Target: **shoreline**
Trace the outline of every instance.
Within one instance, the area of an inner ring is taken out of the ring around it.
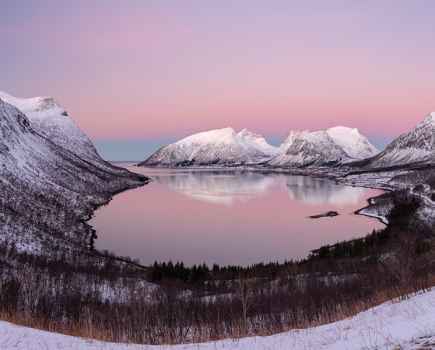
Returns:
[[[90,222],[94,217],[96,211],[110,203],[116,195],[142,187],[152,182],[151,178],[147,176],[129,171],[127,168],[117,167],[126,170],[132,174],[132,176],[137,176],[137,184],[127,184],[121,188],[108,194],[108,197],[99,203],[91,205],[91,208],[86,208],[84,213],[78,221],[77,224],[81,224],[87,228],[86,247],[83,247],[89,255],[96,255],[105,258],[136,266],[141,269],[148,269],[148,267],[136,262],[130,257],[130,261],[124,257],[116,255],[110,256],[96,249],[92,248],[94,239],[98,239],[97,233],[94,227]]]
[[[146,185],[153,181],[152,175],[137,173],[129,168],[134,167],[146,169],[187,172],[237,172],[244,172],[261,173],[267,175],[281,174],[293,176],[299,176],[310,177],[320,179],[324,179],[332,181],[339,185],[354,187],[358,187],[383,191],[384,193],[366,199],[368,205],[354,211],[353,214],[363,216],[377,220],[387,227],[390,223],[385,218],[380,215],[365,213],[361,212],[370,207],[370,202],[387,192],[395,191],[392,187],[379,186],[379,184],[360,184],[352,184],[339,180],[343,178],[338,173],[335,177],[331,173],[327,174],[323,173],[310,174],[306,172],[294,172],[283,169],[272,169],[231,167],[155,167],[139,166],[135,163],[123,168],[135,174],[142,175],[148,179],[142,184],[137,186],[127,187],[111,194],[110,198],[103,203],[95,206],[92,211],[90,216],[85,222],[94,230],[94,226],[88,223],[94,216],[96,211],[103,206],[108,205],[116,195],[130,190],[134,190],[138,188]],[[104,255],[101,251],[95,249],[92,252],[102,256],[126,263],[131,263],[136,266],[147,270],[150,266],[139,264],[126,260],[122,257],[117,255],[111,256]],[[119,162],[124,164],[129,162]],[[132,257],[127,257],[131,259]],[[304,260],[305,258],[300,259]]]
[[[355,215],[366,216],[364,217],[372,218],[377,220],[386,226],[389,226],[390,224],[386,217],[380,215],[368,213],[366,213],[362,212],[366,209],[370,208],[370,204],[369,206],[364,207],[354,212]]]
[[[133,274],[131,280],[135,282],[134,289],[137,285],[141,286],[145,283],[152,283],[157,288],[164,288],[161,290],[165,291],[164,286],[157,281],[151,280],[152,265],[144,266],[128,257],[116,256],[118,255],[105,254],[97,250],[92,250],[86,247],[81,243],[81,254],[86,255],[91,258],[94,259],[96,266],[107,264],[108,263],[117,265],[117,268],[125,269],[126,267],[127,275],[124,270],[118,270],[121,272],[117,275],[118,281],[121,281],[133,270]],[[92,225],[88,222],[94,217],[96,211],[103,206],[109,204],[114,198],[118,194],[144,186],[150,183],[152,180],[149,175],[142,176],[143,181],[139,181],[140,177],[137,177],[135,182],[134,179],[134,171],[130,171],[133,173],[132,177],[127,176],[124,182],[118,183],[118,188],[116,191],[103,193],[92,202],[85,205],[86,201],[82,203],[83,213],[82,220],[78,220],[78,224],[83,223],[87,226],[79,228],[85,232],[87,232],[90,236],[85,237],[87,241],[91,236],[94,229]],[[309,260],[308,257],[298,260],[300,261],[291,261],[291,264],[295,264],[298,268],[296,276],[301,276],[303,282],[305,277],[310,275],[317,281],[323,281],[323,279],[332,280],[338,279],[340,281],[345,279],[348,275],[352,276],[354,272],[352,269],[344,270],[332,270],[336,275],[330,275],[331,271],[326,271],[321,269],[318,271],[310,271],[310,266],[316,266],[317,262],[314,260]],[[171,292],[180,293],[179,295],[188,295],[183,290],[189,291],[191,287],[188,283],[183,289],[179,290],[175,288],[171,289]],[[122,289],[122,293],[135,290],[128,286],[119,282]],[[376,198],[379,196],[374,196],[367,199],[368,204],[376,204]],[[366,182],[366,186],[360,186],[363,187],[386,190],[384,188],[374,187],[369,187]],[[196,299],[191,300],[201,302],[202,298],[199,294]],[[281,271],[286,268],[284,263],[276,267],[282,269]],[[334,179],[328,178],[332,181],[339,183],[339,178],[337,177]],[[339,284],[337,284],[337,290],[343,290],[343,287]],[[104,279],[98,283],[101,283],[100,288],[104,286],[105,281]],[[65,329],[57,329],[53,328],[55,331],[59,332],[65,331]],[[358,187],[356,184],[351,185],[343,183],[343,185]],[[116,309],[116,302],[112,302],[112,307]],[[261,270],[257,270],[258,275],[261,279]],[[359,213],[354,212],[355,215],[359,215],[370,216]],[[204,288],[203,293],[208,293],[207,288]],[[280,279],[275,276],[273,281]],[[304,174],[304,176],[315,176],[308,174]],[[144,298],[143,304],[148,304]],[[225,334],[222,339],[229,337]],[[209,294],[212,295],[220,295],[217,291],[216,294]],[[129,307],[134,304],[125,304]],[[316,177],[327,178],[319,175]],[[299,277],[295,277],[297,281],[299,281]],[[120,341],[114,338],[112,341]],[[358,210],[360,211],[368,207],[366,207]],[[98,304],[96,304],[96,308],[98,311]],[[312,265],[306,266],[307,263]],[[81,276],[79,271],[78,276]],[[365,237],[369,232],[363,236]],[[231,293],[235,293],[233,290]],[[269,298],[273,295],[271,294]],[[286,174],[293,175],[288,173]]]
[[[209,171],[234,172],[238,171],[243,172],[254,172],[264,174],[284,174],[294,176],[303,176],[321,179],[326,179],[333,181],[337,184],[352,187],[358,187],[383,191],[385,193],[393,192],[399,189],[399,187],[378,183],[351,183],[345,179],[346,176],[353,175],[352,172],[346,172],[343,174],[331,174],[331,168],[319,168],[310,173],[301,169],[271,168],[266,168],[251,166],[235,166],[231,167],[219,166],[205,166],[183,167],[159,166],[150,166],[135,164],[130,165],[132,166],[147,169],[193,172]],[[383,194],[382,192],[380,195],[368,198],[367,201],[368,205],[353,212],[353,214],[377,219],[379,221],[386,226],[390,225],[388,221],[384,216],[374,214],[364,213],[362,211],[370,207],[371,203],[370,202]],[[361,174],[372,174],[369,172],[365,172]]]

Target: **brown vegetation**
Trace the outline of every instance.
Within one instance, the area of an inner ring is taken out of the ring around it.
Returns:
[[[115,260],[90,258],[86,261],[66,262],[60,256],[51,261],[19,254],[10,247],[1,246],[1,265],[3,277],[0,282],[0,306],[2,319],[34,327],[70,334],[112,341],[156,344],[205,341],[229,337],[240,337],[248,335],[267,335],[295,328],[302,328],[338,320],[393,298],[400,297],[433,286],[435,269],[433,241],[397,230],[393,227],[372,234],[365,239],[342,243],[321,249],[304,261],[279,264],[261,264],[245,268],[239,267],[197,267],[194,274],[189,268],[173,267],[170,275],[160,275],[152,268],[145,270]],[[153,277],[160,277],[159,288],[154,288],[144,281]],[[105,299],[103,287],[108,285],[117,292]],[[9,261],[17,261],[16,269]],[[187,277],[181,279],[175,271]]]

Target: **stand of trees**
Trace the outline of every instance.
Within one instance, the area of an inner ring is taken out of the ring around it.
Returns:
[[[62,252],[50,258],[19,253],[13,245],[0,245],[0,313],[4,319],[36,327],[106,340],[155,344],[189,342],[250,335],[263,335],[330,322],[345,317],[389,299],[433,286],[435,272],[433,240],[422,239],[409,232],[397,231],[392,227],[372,234],[363,239],[322,248],[303,261],[252,265],[248,267],[230,266],[226,267],[201,265],[187,267],[180,263],[157,263],[147,269],[107,256],[89,254],[66,260]],[[159,284],[151,284],[146,280],[153,280]]]

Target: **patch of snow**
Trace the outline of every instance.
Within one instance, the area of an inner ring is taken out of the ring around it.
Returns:
[[[383,224],[388,225],[389,223],[389,222],[386,216],[380,215],[377,211],[368,209],[369,208],[364,208],[360,210],[359,209],[358,214],[361,215],[377,219],[383,223]]]

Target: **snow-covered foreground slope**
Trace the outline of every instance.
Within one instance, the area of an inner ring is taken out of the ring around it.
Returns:
[[[0,99],[14,106],[26,115],[30,122],[33,129],[42,134],[58,145],[73,152],[82,158],[95,164],[106,165],[102,158],[98,154],[92,142],[87,136],[76,124],[72,118],[68,115],[67,111],[56,102],[52,97],[18,98],[4,92],[0,91]]]
[[[146,166],[164,166],[197,165],[201,166],[206,165],[228,165],[257,164],[265,161],[277,154],[278,149],[269,144],[262,136],[253,133],[245,129],[237,133],[231,128],[224,128],[199,133],[189,136],[177,142],[161,148],[139,165]]]
[[[238,340],[228,340],[199,344],[168,346],[153,346],[106,343],[41,331],[14,325],[6,322],[0,322],[0,349],[5,350],[149,350],[225,350],[345,350],[418,349],[435,349],[435,291],[430,291],[402,301],[388,302],[348,319],[325,325],[308,329],[292,331],[272,336],[243,338]]]
[[[376,168],[403,165],[419,162],[426,162],[433,163],[435,160],[435,112],[432,112],[412,130],[409,132],[401,135],[394,140],[387,146],[385,150],[378,155],[367,161],[366,167],[371,168]]]
[[[311,132],[309,131],[291,131],[287,138],[280,147],[280,154],[269,161],[268,165],[282,167],[296,167],[317,166],[341,164],[347,162],[358,159],[362,159],[374,156],[378,151],[368,140],[365,136],[361,135],[358,130],[340,126],[328,129]]]

